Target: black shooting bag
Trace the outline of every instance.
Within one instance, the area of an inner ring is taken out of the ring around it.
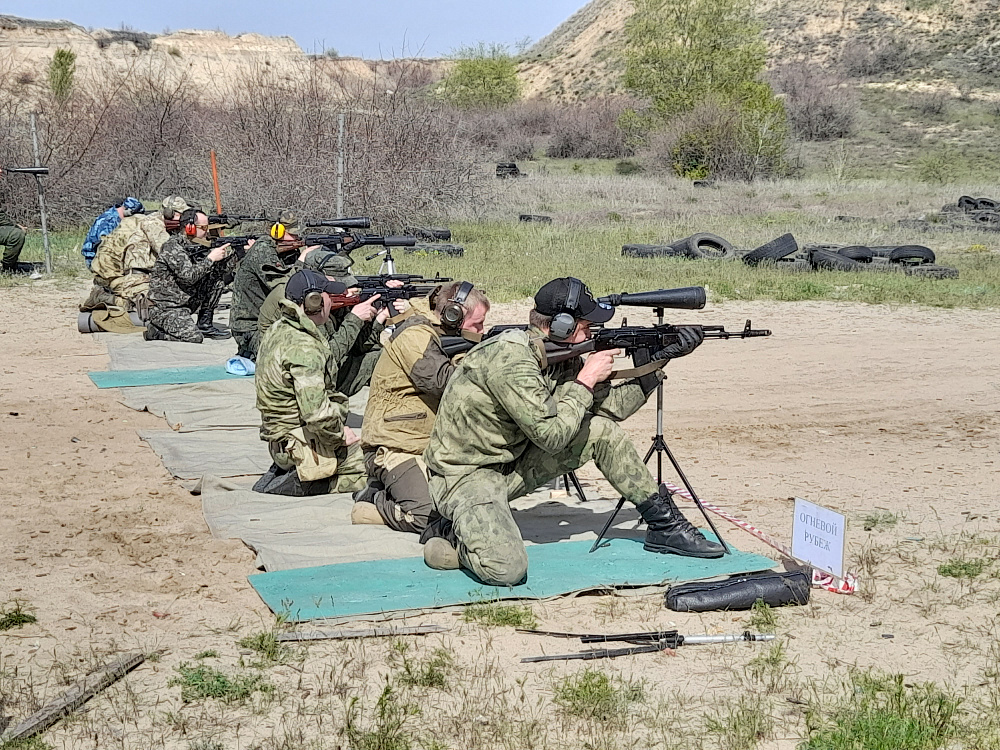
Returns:
[[[742,575],[719,581],[686,583],[669,589],[665,597],[665,604],[668,609],[684,612],[699,612],[721,610],[749,610],[758,599],[773,607],[788,605],[803,605],[809,602],[811,580],[809,573],[801,571],[769,572]]]

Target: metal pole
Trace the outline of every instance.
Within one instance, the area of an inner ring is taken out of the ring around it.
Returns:
[[[46,272],[50,274],[53,272],[53,268],[50,243],[47,227],[47,215],[45,206],[44,191],[42,180],[40,175],[35,175],[38,196],[45,261]],[[35,113],[30,113],[30,123],[32,135],[35,164],[36,168],[41,166],[36,124],[36,117]]]
[[[338,140],[337,179],[337,189],[336,193],[337,199],[337,216],[343,216],[343,211],[344,197],[343,193],[344,171],[344,151],[345,129],[345,114],[341,112],[338,116]]]
[[[214,150],[210,150],[210,159],[213,182],[217,214],[222,214],[221,194],[218,176],[216,154]]]

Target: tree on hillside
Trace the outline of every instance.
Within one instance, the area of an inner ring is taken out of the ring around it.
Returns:
[[[505,45],[480,43],[476,46],[459,48],[453,55],[456,59],[455,66],[442,82],[439,91],[445,100],[459,108],[497,108],[509,105],[520,98],[521,86],[514,57]]]
[[[61,102],[65,101],[72,91],[75,70],[76,54],[70,50],[64,49],[57,49],[49,65],[48,78],[51,91],[57,100]]]
[[[737,118],[742,148],[756,154],[766,153],[775,166],[780,162],[787,131],[783,106],[769,85],[760,79],[765,67],[767,48],[754,15],[753,0],[633,0],[635,12],[626,23],[626,65],[624,83],[631,91],[651,101],[652,117],[624,117],[621,125],[631,132],[654,129],[707,104],[722,111],[729,111]],[[761,159],[755,157],[752,173],[740,172],[737,176],[749,178],[766,173],[769,169],[761,168]],[[693,174],[700,171],[675,166],[679,174]]]

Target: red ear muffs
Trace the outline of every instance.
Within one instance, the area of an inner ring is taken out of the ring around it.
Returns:
[[[197,226],[193,224],[186,224],[183,229],[184,229],[184,234],[189,237],[193,237],[197,236]]]

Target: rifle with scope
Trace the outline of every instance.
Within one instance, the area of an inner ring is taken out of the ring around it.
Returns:
[[[546,341],[546,362],[551,365],[594,351],[621,349],[631,356],[637,368],[653,362],[653,355],[671,344],[680,342],[679,326],[664,324],[649,326],[629,326],[624,323],[618,328],[592,327],[592,337],[576,345]],[[613,306],[634,306],[651,308],[660,316],[665,308],[678,309],[702,309],[707,301],[704,287],[686,287],[682,288],[635,293],[614,294],[596,299],[598,303]],[[771,336],[771,331],[766,329],[753,329],[748,319],[743,329],[737,332],[727,331],[722,325],[690,326],[700,330],[706,340]],[[468,351],[477,343],[460,336],[444,336],[442,340],[442,348],[449,357]],[[483,338],[490,338],[513,328],[527,329],[527,326],[494,326]]]
[[[308,234],[291,241],[282,240],[278,244],[279,253],[287,252],[309,246],[319,245],[343,254],[348,254],[358,247],[372,245],[391,247],[413,247],[416,243],[416,238],[410,237],[364,235],[357,233],[344,231],[324,234]]]
[[[437,288],[437,284],[408,284],[398,287],[374,286],[362,286],[358,295],[351,296],[345,295],[332,295],[333,307],[351,307],[378,295],[379,299],[375,303],[376,308],[380,309],[400,300],[409,300],[415,298],[428,296]]]
[[[371,219],[367,217],[353,217],[349,218],[317,219],[304,221],[307,228],[326,227],[333,227],[345,229],[369,229],[371,226]]]
[[[223,213],[221,214],[209,214],[208,219],[209,225],[224,224],[230,229],[243,223],[256,222],[267,222],[271,220],[265,216],[254,216]]]
[[[411,284],[425,284],[434,286],[453,281],[452,278],[437,276],[430,278],[417,274],[378,274],[376,275],[359,275],[355,276],[358,282],[358,286],[362,288],[377,287],[384,287],[388,281],[401,281],[404,285]]]

